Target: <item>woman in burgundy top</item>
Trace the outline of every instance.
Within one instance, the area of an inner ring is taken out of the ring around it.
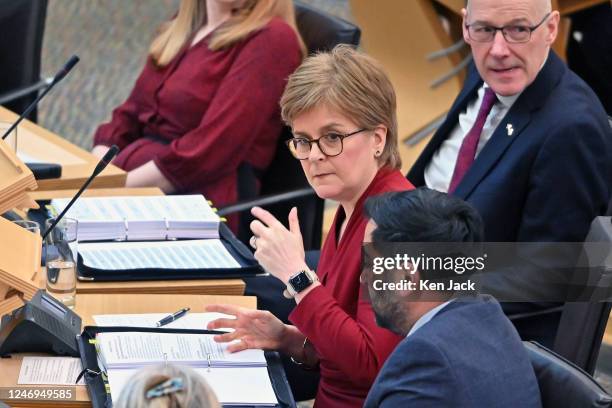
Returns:
[[[253,348],[275,349],[286,353],[299,363],[320,368],[321,378],[315,402],[316,407],[361,407],[370,387],[385,360],[402,338],[377,326],[372,308],[359,282],[362,243],[367,222],[363,214],[363,205],[365,198],[385,192],[405,190],[414,188],[399,171],[400,161],[398,152],[395,95],[391,84],[379,65],[374,60],[345,46],[338,46],[330,53],[307,58],[291,77],[281,100],[282,117],[292,128],[295,137],[287,143],[293,155],[300,160],[308,180],[320,197],[340,202],[332,227],[323,247],[316,276],[306,265],[296,209],[291,210],[288,230],[268,212],[260,208],[254,208],[251,213],[258,219],[250,225],[254,235],[250,244],[256,249],[255,256],[264,268],[287,285],[286,296],[293,296],[297,304],[289,318],[294,325],[285,325],[268,311],[253,311],[227,305],[214,305],[207,310],[233,314],[237,319],[217,319],[208,328],[235,328],[234,332],[215,337],[217,341],[239,340],[228,346],[231,351]]]
[[[296,29],[293,6],[291,0],[183,0],[174,19],[162,26],[159,36],[153,41],[147,62],[128,99],[114,110],[111,121],[99,127],[95,135],[93,153],[101,157],[113,143],[122,150],[113,163],[128,171],[127,186],[157,186],[167,193],[200,193],[218,205],[235,201],[237,197],[237,167],[245,162],[262,171],[271,161],[282,125],[278,103],[288,77],[302,61],[303,44]]]

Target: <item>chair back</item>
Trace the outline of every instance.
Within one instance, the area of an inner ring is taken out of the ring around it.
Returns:
[[[0,0],[0,94],[5,94],[15,90],[36,84],[40,79],[41,55],[47,6],[47,0]],[[5,107],[19,114],[23,112],[27,107],[37,96],[36,91],[6,103]],[[36,121],[36,109],[27,118]]]
[[[610,313],[611,302],[568,302],[564,305],[558,330],[555,339],[554,350],[590,374],[594,373],[597,358]],[[583,256],[588,256],[588,263],[596,267],[590,268],[589,275],[575,278],[581,280],[576,282],[593,290],[605,291],[599,295],[594,292],[594,298],[605,298],[610,299],[612,284],[612,217],[599,216],[594,219],[584,244],[597,242],[610,243],[603,248],[598,247],[594,250],[583,250]]]
[[[597,383],[592,376],[568,360],[535,342],[523,342],[537,377],[543,408],[572,408],[576,407],[587,408],[599,408],[612,407],[612,396],[604,390],[602,386]]]
[[[361,32],[357,26],[342,19],[327,14],[309,5],[296,1],[295,6],[298,29],[306,45],[309,54],[319,51],[327,51],[339,44],[345,43],[356,47],[359,43]],[[278,141],[275,155],[270,165],[259,179],[261,196],[273,195],[303,188],[309,186],[299,161],[292,157],[284,141],[292,137],[290,129],[285,126]],[[292,207],[297,207],[301,230],[306,250],[320,248],[324,206],[324,201],[315,195],[311,195],[264,206],[274,216],[286,225],[289,212]],[[243,167],[239,172],[239,196],[241,201],[253,198],[254,190],[248,186],[254,184],[253,172]],[[249,212],[242,212],[240,220],[240,228],[238,236],[243,242],[247,241],[251,234],[248,226],[253,219]]]

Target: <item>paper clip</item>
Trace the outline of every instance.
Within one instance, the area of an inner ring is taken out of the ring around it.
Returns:
[[[164,366],[167,367],[168,363],[167,353],[165,353],[163,354],[164,360]]]
[[[207,353],[207,371],[210,372],[211,366],[211,354],[209,353]]]

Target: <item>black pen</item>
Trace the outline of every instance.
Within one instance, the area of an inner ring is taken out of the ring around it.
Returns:
[[[180,310],[174,313],[163,318],[159,321],[156,323],[156,327],[160,327],[168,324],[178,319],[186,314],[191,309],[188,307]]]

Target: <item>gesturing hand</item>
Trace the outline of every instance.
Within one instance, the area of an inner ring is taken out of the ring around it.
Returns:
[[[222,318],[214,320],[208,324],[207,329],[212,330],[226,328],[233,328],[234,332],[214,336],[214,341],[223,343],[241,340],[228,345],[227,349],[230,353],[248,349],[282,350],[284,347],[283,340],[286,327],[283,323],[268,311],[253,310],[231,305],[210,305],[206,307],[206,311],[211,312],[218,312],[228,314],[236,318]]]
[[[289,231],[272,214],[261,208],[255,207],[250,211],[258,219],[251,223],[250,227],[254,235],[250,243],[256,251],[254,255],[264,269],[286,284],[290,277],[301,270],[308,269],[304,261],[305,255],[296,207],[292,208],[289,214]]]

